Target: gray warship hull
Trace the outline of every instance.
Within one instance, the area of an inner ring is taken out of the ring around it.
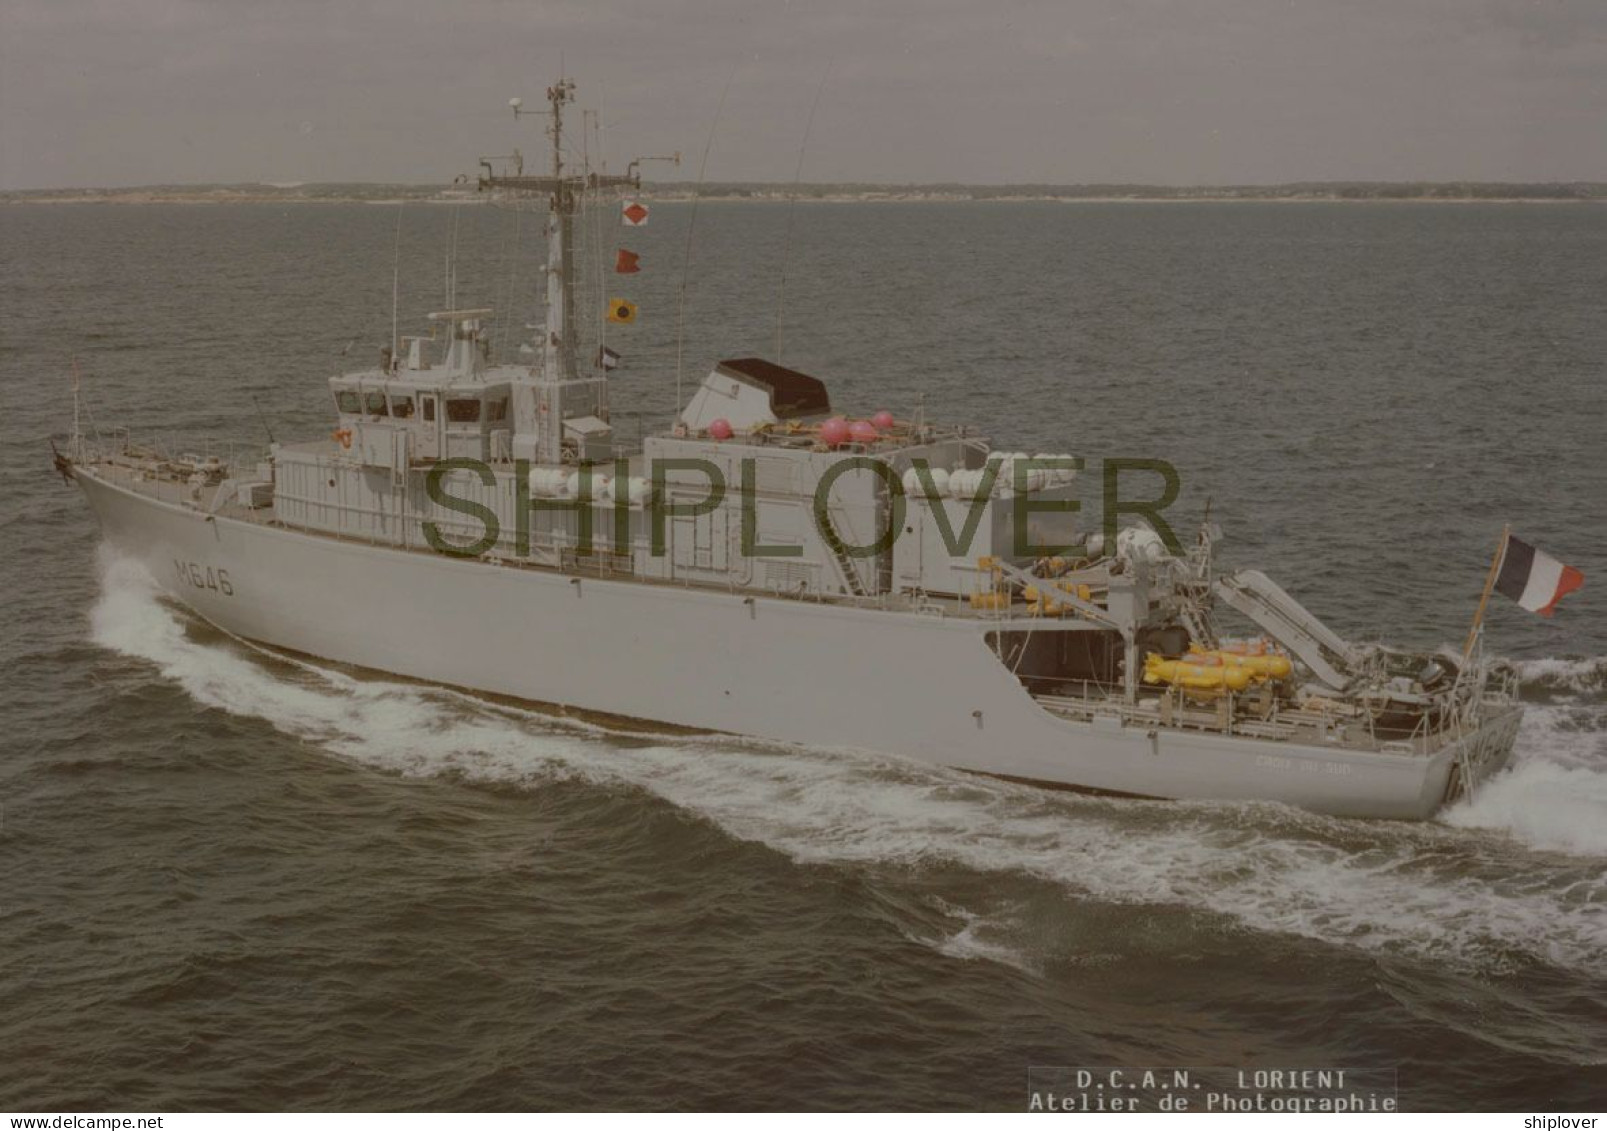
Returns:
[[[1034,695],[1002,664],[989,635],[1010,623],[915,611],[867,609],[778,595],[586,576],[358,541],[220,514],[153,496],[105,467],[79,465],[73,472],[112,547],[141,561],[168,594],[212,624],[245,640],[369,669],[568,709],[808,745],[877,751],[960,770],[1047,785],[1152,798],[1281,802],[1337,816],[1418,819],[1506,765],[1522,713],[1514,702],[1487,711],[1478,728],[1437,740],[1356,742],[1353,735],[1313,727],[1229,734],[1193,728],[1128,702]]]

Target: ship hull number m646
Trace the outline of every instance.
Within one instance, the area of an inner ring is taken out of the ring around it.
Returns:
[[[233,596],[235,592],[226,569],[217,569],[194,562],[175,559],[175,567],[180,581],[198,589],[215,591],[224,596]]]

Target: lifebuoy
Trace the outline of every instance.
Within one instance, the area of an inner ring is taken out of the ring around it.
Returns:
[[[339,441],[343,449],[351,449],[353,434],[350,429],[338,429],[333,432],[333,438]]]

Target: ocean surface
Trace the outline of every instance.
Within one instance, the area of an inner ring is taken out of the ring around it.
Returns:
[[[1607,208],[1582,205],[1258,204],[705,204],[661,205],[627,240],[645,269],[607,287],[642,304],[639,324],[616,329],[615,416],[627,434],[661,425],[677,395],[719,358],[758,354],[782,360],[826,379],[839,408],[968,420],[1009,448],[1170,460],[1185,484],[1172,516],[1186,530],[1211,506],[1226,563],[1260,566],[1344,634],[1429,647],[1465,634],[1502,524],[1585,572],[1587,584],[1546,621],[1497,598],[1488,617],[1489,646],[1521,660],[1528,709],[1513,767],[1474,798],[1423,824],[1331,820],[1272,805],[1135,802],[1044,792],[850,750],[611,730],[432,687],[267,655],[221,635],[160,598],[138,568],[106,552],[82,497],[52,474],[47,439],[71,429],[73,357],[93,424],[165,436],[175,447],[318,436],[332,427],[326,376],[369,363],[391,332],[393,261],[403,334],[444,303],[455,262],[457,304],[513,310],[496,339],[505,356],[529,335],[539,221],[496,207],[329,206],[16,206],[0,210],[0,594],[0,1108],[31,1110],[270,1108],[1021,1108],[1030,1066],[1213,1066],[1395,1070],[1406,1109],[1575,1109],[1607,1106]]]

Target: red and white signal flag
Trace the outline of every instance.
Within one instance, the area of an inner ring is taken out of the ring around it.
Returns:
[[[621,211],[622,221],[626,226],[635,227],[645,226],[648,220],[649,212],[648,208],[637,200],[625,200],[622,204]]]
[[[1584,580],[1582,573],[1517,538],[1508,535],[1494,586],[1495,590],[1515,601],[1525,609],[1546,617],[1551,616],[1558,601],[1567,594],[1582,587]]]

